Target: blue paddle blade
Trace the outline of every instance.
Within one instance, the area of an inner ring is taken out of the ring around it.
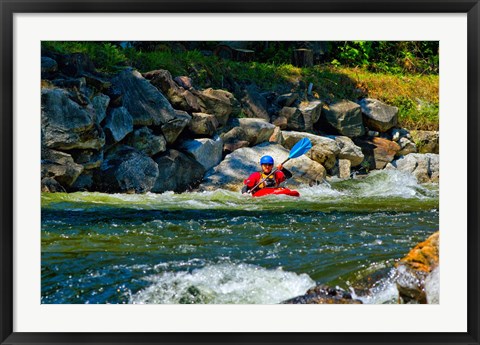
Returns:
[[[291,150],[289,155],[289,159],[296,158],[304,154],[310,150],[312,146],[312,145],[311,141],[307,138],[303,138],[293,146]]]

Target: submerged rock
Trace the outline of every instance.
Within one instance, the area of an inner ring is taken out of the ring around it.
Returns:
[[[363,304],[360,300],[353,299],[350,293],[338,288],[332,288],[327,286],[321,285],[320,285],[308,290],[305,295],[299,296],[285,301],[281,304]]]

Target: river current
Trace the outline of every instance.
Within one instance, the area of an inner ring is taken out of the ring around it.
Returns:
[[[365,303],[395,303],[396,291],[392,280],[395,262],[407,254],[412,247],[439,229],[439,184],[418,184],[413,176],[395,171],[380,171],[363,178],[325,183],[319,186],[298,188],[301,197],[275,196],[254,198],[229,191],[129,195],[124,194],[78,193],[42,194],[41,256],[41,303],[151,303],[274,304],[302,294],[318,283],[348,290]]]

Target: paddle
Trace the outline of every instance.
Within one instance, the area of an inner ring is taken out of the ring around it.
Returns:
[[[285,161],[281,163],[282,166],[291,159],[299,157],[304,154],[310,150],[312,146],[311,141],[307,138],[303,138],[295,144],[290,151],[289,156]],[[251,189],[247,192],[250,193],[254,190],[261,184],[267,180],[267,178],[277,171],[276,167],[272,172],[271,172]]]

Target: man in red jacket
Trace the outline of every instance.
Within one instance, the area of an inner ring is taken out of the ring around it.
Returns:
[[[275,188],[279,186],[283,182],[287,179],[292,177],[291,172],[286,169],[280,163],[277,167],[277,171],[270,175],[269,175],[272,171],[274,163],[274,159],[270,156],[267,155],[260,158],[260,163],[262,171],[253,173],[244,181],[245,186],[242,189],[241,193],[246,193],[250,191],[261,181],[266,178],[266,180],[259,185],[253,192],[259,189],[266,188]]]

